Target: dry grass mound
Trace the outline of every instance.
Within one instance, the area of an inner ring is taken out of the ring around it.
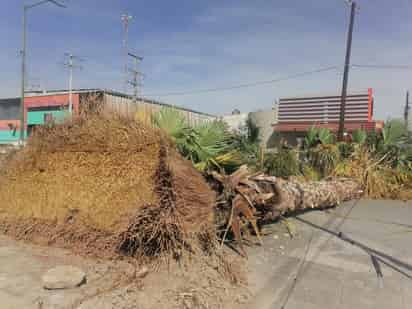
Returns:
[[[77,252],[111,256],[119,254],[138,256],[172,256],[178,259],[185,252],[194,252],[199,249],[207,249],[206,244],[214,243],[213,217],[214,194],[197,171],[177,153],[174,147],[161,132],[138,122],[116,116],[106,116],[94,114],[75,119],[67,123],[40,128],[31,139],[26,147],[17,154],[0,176],[0,230],[17,238],[69,248]]]

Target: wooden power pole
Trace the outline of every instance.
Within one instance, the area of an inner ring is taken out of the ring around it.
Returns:
[[[409,103],[409,91],[407,91],[406,96],[406,100],[404,112],[404,119],[406,127],[409,128],[409,112],[410,108]]]
[[[340,114],[338,134],[338,140],[341,141],[343,140],[345,120],[345,113],[346,101],[348,82],[350,65],[350,61],[352,44],[353,29],[355,13],[356,13],[356,1],[350,1],[351,8],[349,25],[347,37],[345,62],[343,80],[341,99]]]

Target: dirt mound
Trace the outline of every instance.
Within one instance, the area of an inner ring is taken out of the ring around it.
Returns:
[[[76,119],[68,123],[40,128],[31,139],[27,147],[17,154],[2,173],[0,180],[0,230],[17,238],[69,248],[78,252],[111,256],[119,254],[137,256],[171,256],[178,258],[185,252],[193,252],[199,249],[207,249],[207,244],[214,243],[213,216],[214,194],[197,171],[179,155],[166,137],[159,131],[134,121],[116,116],[93,115]]]

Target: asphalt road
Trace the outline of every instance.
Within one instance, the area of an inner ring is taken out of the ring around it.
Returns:
[[[388,309],[392,308],[407,309],[412,308],[412,202],[360,200],[343,204],[338,208],[325,211],[312,211],[298,216],[291,221],[298,235],[292,239],[286,235],[279,224],[271,226],[275,234],[266,236],[264,240],[264,247],[249,249],[249,262],[251,287],[255,295],[252,301],[243,308],[270,309],[280,308],[293,309],[310,309],[383,308]]]

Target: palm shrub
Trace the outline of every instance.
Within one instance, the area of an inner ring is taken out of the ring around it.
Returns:
[[[356,144],[363,145],[366,141],[367,137],[367,133],[366,131],[361,129],[358,129],[352,132],[352,142]]]
[[[233,171],[243,163],[241,153],[236,147],[233,134],[228,130],[227,126],[223,121],[215,121],[204,123],[196,127],[195,130],[197,133],[197,142],[198,146],[192,155],[191,158],[196,168],[202,171],[213,169],[223,169],[224,171],[229,173]]]
[[[364,144],[368,150],[369,151],[373,152],[377,152],[381,150],[383,145],[383,138],[381,132],[371,131],[367,133],[367,136]]]
[[[193,160],[193,155],[197,152],[199,148],[198,141],[198,133],[191,127],[189,125],[184,116],[177,110],[173,108],[165,107],[156,113],[152,115],[152,122],[154,126],[166,132],[176,145],[177,148],[182,155],[187,158]]]
[[[152,121],[155,126],[164,131],[171,137],[180,153],[186,158],[192,161],[196,168],[203,172],[213,169],[222,170],[229,173],[233,171],[242,164],[242,159],[238,150],[236,150],[233,135],[227,128],[226,124],[221,121],[214,121],[201,124],[196,127],[191,127],[188,123],[185,118],[178,110],[171,108],[163,108],[152,116]]]
[[[344,142],[338,142],[337,145],[340,155],[341,158],[344,159],[349,158],[353,152],[356,146],[350,143]]]
[[[406,126],[404,122],[399,120],[389,120],[385,125],[382,131],[382,135],[379,146],[376,150],[377,154],[384,155],[386,156],[386,161],[394,168],[401,166],[407,166],[412,162],[410,154],[409,134]]]
[[[384,145],[401,145],[406,143],[408,139],[408,132],[407,127],[404,122],[400,120],[394,119],[395,120],[390,120],[386,122],[384,127],[382,131],[383,141]]]
[[[274,176],[283,177],[281,178],[286,178],[290,176],[295,176],[300,174],[299,162],[298,157],[296,150],[290,149],[280,149],[274,153],[270,153],[266,154],[264,162],[264,172],[269,175]]]
[[[315,169],[312,165],[304,163],[301,167],[302,173],[304,180],[309,181],[317,181],[321,180],[322,176],[317,169]]]
[[[319,144],[332,144],[336,141],[335,140],[334,136],[330,130],[326,128],[312,127],[308,130],[308,131],[305,137],[304,144],[305,147],[308,148],[316,147]]]
[[[338,146],[333,144],[329,144],[325,145],[321,144],[314,148],[309,149],[307,153],[308,163],[319,172],[321,176],[325,177],[329,175],[334,169],[338,163],[341,157],[340,152]]]

